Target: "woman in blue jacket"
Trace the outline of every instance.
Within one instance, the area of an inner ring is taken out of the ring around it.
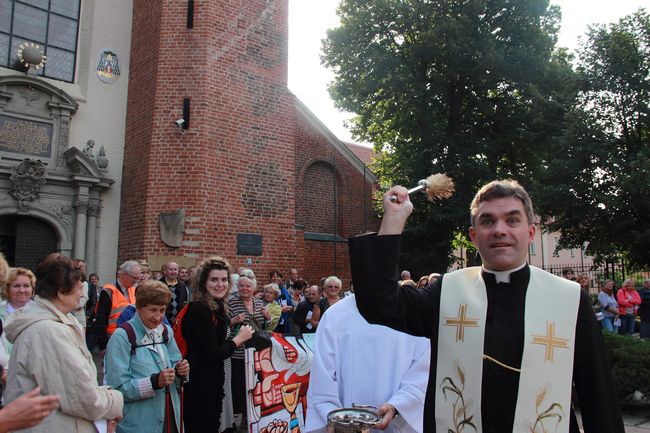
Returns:
[[[293,316],[295,307],[293,304],[291,295],[282,281],[282,274],[276,270],[272,270],[269,275],[270,283],[274,283],[277,284],[280,290],[280,295],[275,301],[280,304],[282,313],[278,324],[275,329],[276,332],[288,333],[292,333],[293,323]]]
[[[109,385],[122,392],[125,401],[123,418],[117,426],[117,433],[173,433],[181,431],[180,401],[176,385],[189,376],[189,364],[182,357],[174,339],[172,329],[163,323],[166,308],[171,299],[171,292],[163,283],[156,281],[146,281],[136,290],[136,315],[117,329],[111,337],[108,344],[105,361],[106,378]]]

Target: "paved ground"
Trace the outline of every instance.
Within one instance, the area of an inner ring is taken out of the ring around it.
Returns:
[[[650,408],[626,408],[623,415],[626,433],[650,433]]]
[[[650,433],[650,407],[645,407],[643,408],[624,408],[623,413],[623,419],[626,433]],[[580,423],[581,418],[578,414],[577,417]]]

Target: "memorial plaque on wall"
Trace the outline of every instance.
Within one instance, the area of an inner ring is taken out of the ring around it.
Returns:
[[[10,152],[20,154],[47,158],[51,157],[52,149],[52,145],[53,125],[48,123],[35,121],[0,115],[0,151]]]
[[[239,233],[241,234],[237,234],[237,255],[245,255],[258,256],[262,255],[262,235],[250,234],[243,234]]]

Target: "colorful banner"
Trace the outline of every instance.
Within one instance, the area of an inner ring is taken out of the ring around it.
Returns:
[[[306,396],[309,383],[309,376],[313,359],[314,334],[288,335],[273,332],[271,340],[272,347],[259,350],[247,349],[245,354],[246,372],[247,406],[249,425],[249,433],[299,433],[304,431],[307,406]]]

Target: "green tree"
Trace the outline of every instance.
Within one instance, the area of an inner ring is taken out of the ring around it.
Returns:
[[[649,145],[650,107],[650,16],[642,9],[636,13],[621,19],[618,23],[592,26],[586,36],[585,43],[578,52],[578,71],[582,78],[581,92],[567,117],[567,126],[548,161],[547,169],[539,178],[535,186],[538,196],[537,203],[551,230],[559,230],[562,234],[560,245],[564,247],[577,247],[588,241],[588,252],[604,259],[621,256],[636,264],[650,264],[650,149]]]
[[[538,171],[566,113],[566,101],[572,101],[573,72],[565,52],[553,53],[559,21],[559,9],[542,0],[496,0],[488,2],[476,0],[343,0],[339,6],[340,26],[329,31],[323,46],[323,62],[337,74],[329,92],[339,107],[357,114],[352,126],[354,137],[373,143],[380,156],[373,168],[385,186],[394,183],[410,185],[434,172],[445,172],[455,179],[458,191],[450,200],[434,204],[425,203],[421,195],[414,198],[416,209],[404,234],[403,259],[416,274],[445,269],[450,262],[452,241],[458,232],[466,233],[469,224],[468,205],[477,188],[488,180],[508,177],[527,182]]]

